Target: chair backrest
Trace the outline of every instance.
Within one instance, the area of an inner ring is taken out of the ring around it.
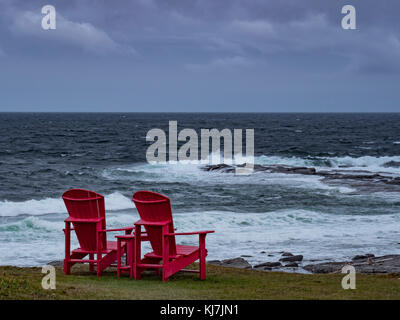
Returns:
[[[105,210],[105,205],[104,196],[92,191],[81,189],[72,189],[65,192],[62,196],[70,217],[84,220],[86,222],[73,222],[73,224],[81,249],[91,251],[97,251],[97,244],[96,219],[103,218],[102,223],[102,229],[106,229]],[[105,232],[102,236],[102,249],[106,249],[107,243]]]
[[[174,232],[173,220],[171,206],[169,198],[160,194],[149,191],[138,191],[133,195],[132,199],[135,204],[141,219],[146,222],[168,222],[169,226],[168,226],[170,234]],[[155,254],[162,256],[162,228],[154,226],[144,226],[147,233],[153,250]],[[175,237],[170,237],[169,250],[170,255],[176,255],[176,246]]]

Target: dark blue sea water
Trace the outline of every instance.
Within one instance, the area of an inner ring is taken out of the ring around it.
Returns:
[[[312,259],[326,260],[347,258],[360,253],[397,253],[400,248],[400,177],[400,145],[400,114],[265,114],[245,113],[241,114],[171,113],[75,113],[0,113],[0,264],[25,265],[39,265],[63,257],[63,221],[67,214],[60,195],[69,188],[87,188],[105,195],[110,227],[131,225],[137,218],[137,213],[130,199],[134,192],[143,189],[162,193],[171,198],[177,227],[181,230],[215,229],[216,233],[208,237],[209,258],[218,259],[250,254],[250,262],[276,260],[279,251],[289,251],[304,255],[305,263]],[[168,123],[172,120],[178,121],[178,129],[193,128],[200,134],[200,129],[254,129],[256,171],[249,176],[240,176],[221,170],[205,171],[203,165],[178,163],[164,164],[150,164],[146,162],[146,151],[151,143],[146,141],[146,133],[153,128],[160,128],[168,132]],[[314,168],[317,174],[285,173],[275,168],[288,168],[301,167]],[[182,243],[191,243],[196,240],[185,236]],[[270,257],[260,251],[275,255]]]

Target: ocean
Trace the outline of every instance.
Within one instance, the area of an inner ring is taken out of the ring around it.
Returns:
[[[304,255],[304,264],[314,261],[348,260],[356,254],[371,253],[378,255],[400,253],[400,114],[372,113],[356,114],[314,113],[118,113],[0,113],[0,265],[41,266],[53,260],[62,260],[64,255],[63,220],[68,216],[60,195],[69,188],[83,188],[92,190],[105,195],[108,228],[113,228],[132,225],[139,217],[131,200],[132,194],[139,190],[151,190],[170,197],[176,226],[180,232],[208,229],[217,231],[207,236],[208,259],[225,259],[246,255],[251,264],[277,260],[281,251]],[[178,121],[178,131],[185,128],[202,129],[254,129],[255,157],[256,169],[252,175],[242,176],[222,170],[205,171],[204,165],[179,163],[153,164],[146,163],[146,151],[151,143],[146,141],[146,133],[153,128],[168,130],[168,121]],[[314,168],[316,174],[279,170],[283,168],[301,167]],[[177,240],[182,244],[196,243],[198,238],[185,236]]]

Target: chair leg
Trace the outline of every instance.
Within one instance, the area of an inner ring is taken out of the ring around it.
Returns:
[[[92,263],[89,263],[89,271],[92,272],[94,271],[94,263],[90,262]],[[92,253],[93,254],[89,254],[89,259],[92,260],[94,259],[94,254]]]
[[[200,278],[201,280],[205,280],[206,278],[206,266],[205,255],[202,257],[201,255],[200,260]]]
[[[135,280],[140,280],[141,278],[141,268],[137,265],[141,263],[141,226],[136,224],[135,228],[134,249],[133,254],[134,252],[134,261],[132,261],[133,269],[133,276]]]
[[[127,265],[131,266],[130,267],[129,270],[129,274],[130,278],[134,278],[134,267],[135,251],[135,243],[133,240],[129,240],[126,245],[126,253]]]
[[[71,267],[67,260],[68,259],[64,259],[64,272],[66,275],[70,275],[71,273]]]
[[[170,278],[166,276],[166,273],[163,268],[162,275],[162,280],[163,282],[167,282],[169,279]]]
[[[71,256],[70,249],[70,239],[71,225],[69,222],[65,222],[65,227],[64,231],[65,237],[65,251],[64,268],[64,272],[66,275],[70,275],[71,271],[71,265],[69,264],[70,254]]]
[[[166,276],[169,265],[169,258],[170,260],[169,253],[169,237],[165,235],[168,233],[168,226],[166,225],[162,227],[162,234],[163,236],[162,241],[163,239],[162,246],[162,262],[163,266],[162,271],[162,281],[164,282],[168,281],[168,277]]]
[[[117,238],[117,277],[120,277],[121,273],[121,239]]]
[[[205,280],[206,278],[206,258],[205,239],[205,234],[203,234],[199,236],[200,248],[199,252],[200,264],[200,278],[201,280]]]
[[[102,276],[101,261],[100,257],[99,256],[98,254],[97,256],[97,277],[98,277]]]

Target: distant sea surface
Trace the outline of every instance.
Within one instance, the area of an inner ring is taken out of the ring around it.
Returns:
[[[0,265],[39,266],[53,260],[63,259],[64,251],[63,220],[68,216],[61,195],[70,188],[86,188],[105,195],[108,228],[132,225],[139,217],[131,200],[132,194],[139,190],[150,190],[161,193],[171,198],[176,228],[180,231],[213,229],[217,232],[206,237],[210,259],[223,259],[246,255],[251,263],[278,260],[281,250],[304,255],[305,262],[348,259],[357,254],[370,253],[378,255],[400,252],[400,182],[400,133],[400,114],[294,114],[164,113],[0,113]],[[255,163],[263,167],[302,167],[313,168],[321,174],[298,174],[257,170],[250,176],[238,176],[233,173],[220,171],[205,171],[200,164],[150,164],[146,162],[146,151],[151,143],[146,141],[146,133],[153,128],[160,128],[168,132],[169,120],[178,120],[178,129],[193,128],[199,133],[201,128],[255,129]],[[197,237],[182,237],[178,242],[184,244],[197,243]]]

